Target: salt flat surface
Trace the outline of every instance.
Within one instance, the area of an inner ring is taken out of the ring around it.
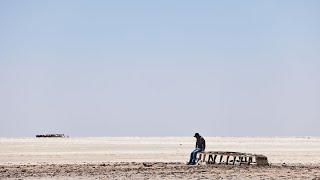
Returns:
[[[195,139],[192,137],[91,137],[86,138],[0,138],[0,164],[4,165],[17,164],[45,164],[86,163],[115,162],[186,162],[195,144]],[[320,137],[205,137],[208,151],[238,151],[242,152],[263,154],[267,156],[270,163],[305,164],[320,164]]]

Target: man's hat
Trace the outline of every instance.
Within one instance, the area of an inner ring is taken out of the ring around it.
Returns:
[[[199,137],[201,135],[199,133],[195,133],[194,137]]]

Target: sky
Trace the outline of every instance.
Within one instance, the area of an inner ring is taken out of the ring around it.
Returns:
[[[205,136],[320,136],[320,1],[314,0],[305,1],[287,0],[253,1],[248,0],[240,1],[233,0],[221,1],[172,1],[168,0],[156,1],[139,0],[135,1],[92,1],[72,0],[66,1],[32,0],[26,1],[0,0],[0,137],[21,137],[49,133],[64,133],[72,137],[85,136],[192,136],[196,131]]]

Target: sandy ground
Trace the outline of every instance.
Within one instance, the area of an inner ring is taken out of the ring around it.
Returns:
[[[186,162],[189,157],[189,153],[193,150],[195,142],[194,137],[93,137],[91,138],[0,138],[0,165],[31,164],[68,164],[91,163],[114,162]],[[320,165],[320,137],[225,137],[206,137],[207,151],[237,151],[241,152],[262,154],[266,155],[271,163],[302,164],[311,164]]]
[[[113,163],[91,164],[81,164],[59,165],[55,164],[49,165],[22,165],[0,166],[0,178],[11,179],[315,179],[320,180],[320,166],[279,166],[274,165],[265,167],[249,166],[213,165],[206,165],[188,166],[181,163],[162,163]]]
[[[206,137],[208,151],[234,151],[263,154],[267,156],[270,163],[268,167],[246,166],[207,165],[189,166],[185,165],[191,151],[194,147],[194,138],[190,137],[111,137],[107,138],[0,138],[0,179],[320,179],[320,137],[314,137]]]

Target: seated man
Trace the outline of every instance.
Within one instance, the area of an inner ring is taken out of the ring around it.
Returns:
[[[206,146],[205,141],[205,140],[202,136],[201,137],[199,133],[195,133],[194,137],[197,139],[196,143],[195,150],[191,153],[190,158],[188,165],[194,165],[196,164],[197,154],[199,152],[200,152],[204,151]]]

